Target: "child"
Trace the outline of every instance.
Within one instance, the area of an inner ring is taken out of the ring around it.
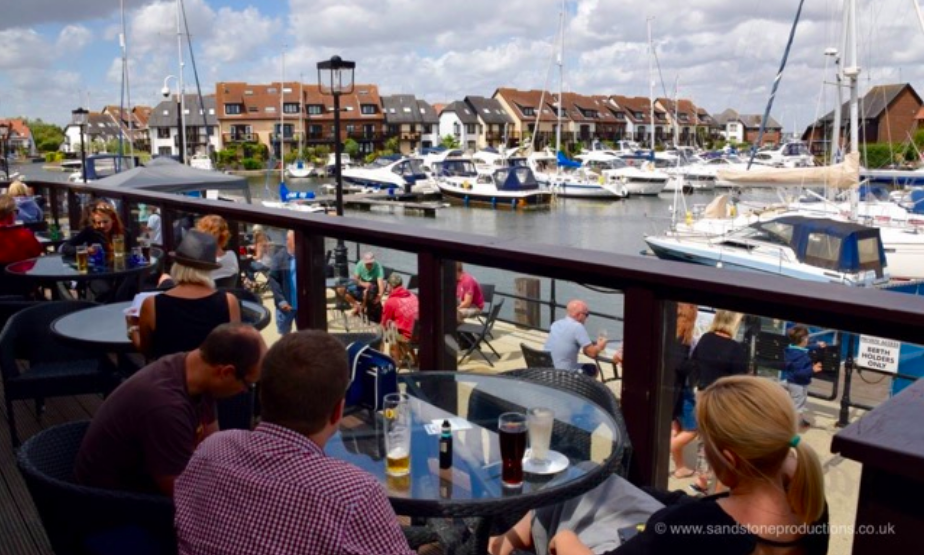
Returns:
[[[806,403],[809,385],[814,373],[822,372],[822,362],[813,362],[809,354],[808,343],[809,333],[806,327],[801,325],[795,325],[787,332],[791,343],[786,349],[784,354],[785,362],[785,367],[782,374],[782,380],[783,384],[790,394],[796,410],[800,417],[800,424],[804,429],[812,425],[807,413]]]

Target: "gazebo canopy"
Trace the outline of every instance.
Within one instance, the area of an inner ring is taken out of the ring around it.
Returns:
[[[250,204],[250,191],[246,178],[229,175],[217,172],[192,168],[167,157],[155,158],[145,166],[118,173],[100,180],[94,184],[115,188],[128,188],[173,193],[182,193],[206,190],[236,190],[241,191]]]

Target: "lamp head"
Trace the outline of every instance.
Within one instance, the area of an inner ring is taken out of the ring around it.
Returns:
[[[164,98],[168,98],[170,95],[170,91],[168,87],[166,86],[165,86],[161,89],[161,93]]]

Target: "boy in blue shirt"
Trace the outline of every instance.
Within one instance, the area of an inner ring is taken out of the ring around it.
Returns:
[[[794,403],[795,408],[800,416],[800,426],[806,428],[811,426],[811,421],[807,414],[806,402],[808,393],[808,388],[814,374],[822,371],[822,361],[814,362],[810,356],[808,347],[809,333],[806,327],[801,325],[795,325],[787,332],[791,343],[784,352],[785,367],[782,374],[782,381],[784,386],[788,391]]]

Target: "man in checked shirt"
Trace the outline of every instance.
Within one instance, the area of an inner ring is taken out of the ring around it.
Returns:
[[[175,495],[177,532],[180,554],[266,554],[270,553],[412,555],[385,493],[373,476],[343,461],[325,456],[324,445],[339,428],[348,382],[346,350],[338,340],[321,330],[304,330],[284,336],[264,356],[260,381],[262,421],[254,431],[235,430],[217,433],[203,441],[176,483]]]

